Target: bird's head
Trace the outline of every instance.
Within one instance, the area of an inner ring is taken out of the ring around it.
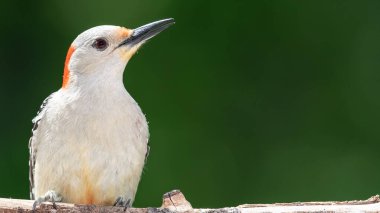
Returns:
[[[129,60],[144,42],[153,37],[165,29],[174,24],[174,19],[165,19],[151,23],[150,23],[135,29],[129,29],[117,26],[106,25],[94,27],[85,31],[78,36],[71,45],[66,56],[62,88],[65,88],[72,84],[80,84],[89,79],[96,79],[101,82],[101,78],[96,78],[102,76],[104,77],[111,76],[122,79],[122,74],[126,65]]]

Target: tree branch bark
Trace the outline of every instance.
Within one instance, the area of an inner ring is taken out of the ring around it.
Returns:
[[[246,204],[235,207],[230,207],[215,209],[200,209],[192,208],[191,204],[187,201],[182,193],[178,190],[174,190],[163,195],[163,203],[161,207],[151,208],[128,208],[126,212],[135,213],[157,213],[180,212],[196,213],[201,212],[209,213],[240,212],[244,213],[247,212],[257,213],[270,212],[280,212],[291,213],[295,212],[299,213],[306,212],[380,212],[380,199],[379,195],[374,196],[366,200],[343,201],[315,202],[302,202],[286,203],[264,204]],[[55,212],[59,213],[70,212],[76,213],[77,212],[100,212],[124,212],[124,208],[120,207],[87,205],[60,203],[56,203],[56,209],[51,203],[47,202],[38,206],[35,212]],[[32,208],[34,201],[30,200],[10,199],[0,198],[0,212],[14,213],[27,212],[33,212]]]

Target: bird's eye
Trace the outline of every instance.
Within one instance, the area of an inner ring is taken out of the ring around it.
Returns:
[[[101,51],[105,50],[108,46],[108,43],[106,39],[102,38],[97,38],[99,39],[96,39],[92,45],[92,47],[93,47],[98,50]]]

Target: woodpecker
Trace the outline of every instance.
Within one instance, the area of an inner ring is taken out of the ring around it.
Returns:
[[[149,136],[147,121],[139,106],[123,86],[123,72],[128,62],[144,42],[148,40],[175,23],[173,18],[169,18],[144,25],[135,29],[128,29],[123,27],[107,25],[94,27],[83,32],[72,43],[68,51],[65,62],[62,87],[44,100],[33,122],[32,136],[29,141],[29,150],[30,154],[29,165],[30,195],[32,200],[36,200],[34,207],[44,201],[86,204],[123,206],[128,207],[132,205],[144,165],[149,152],[148,140]]]

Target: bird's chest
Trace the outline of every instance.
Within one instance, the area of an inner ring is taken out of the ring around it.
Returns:
[[[90,144],[95,147],[99,146],[105,148],[111,146],[119,146],[119,149],[124,146],[128,146],[134,143],[141,143],[145,144],[148,136],[148,128],[146,120],[138,105],[134,102],[120,101],[103,101],[101,100],[94,102],[84,100],[78,103],[68,104],[65,109],[52,115],[52,123],[56,124],[58,130],[55,134],[57,138],[63,140],[68,144],[72,144],[78,147]]]
[[[67,110],[67,112],[71,111],[70,115],[65,115],[66,119],[60,123],[61,127],[64,131],[57,132],[56,136],[62,141],[61,148],[73,149],[74,156],[76,155],[80,162],[85,166],[90,167],[90,171],[94,171],[102,164],[106,169],[109,163],[116,164],[124,162],[139,161],[143,161],[146,151],[148,136],[148,129],[146,119],[137,104],[131,103],[98,103],[98,105],[90,105],[72,106],[71,110]]]
[[[60,178],[43,181],[46,186],[41,188],[41,192],[58,186],[59,190],[71,201],[77,201],[87,203],[92,203],[99,199],[95,195],[101,193],[109,193],[110,200],[114,199],[114,194],[120,194],[127,189],[134,195],[144,163],[148,139],[148,126],[144,115],[136,103],[132,102],[106,103],[98,102],[93,104],[83,103],[67,104],[63,109],[55,108],[47,112],[40,126],[40,131],[38,135],[39,146],[38,150],[46,150],[38,152],[38,162],[37,176],[43,176],[53,173]],[[48,162],[55,167],[41,166]],[[118,192],[120,186],[122,191]]]

